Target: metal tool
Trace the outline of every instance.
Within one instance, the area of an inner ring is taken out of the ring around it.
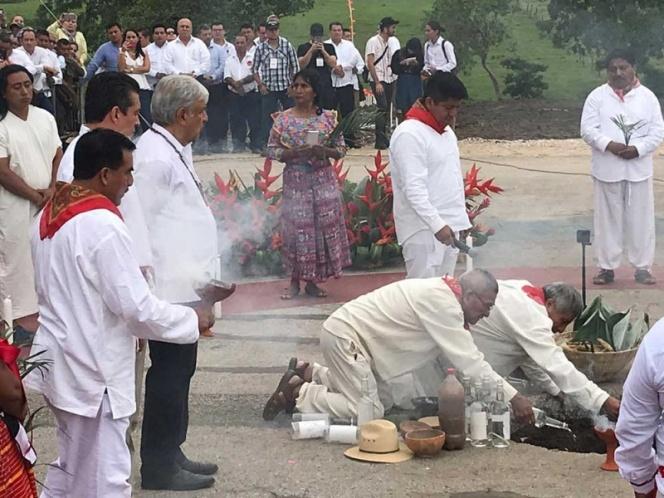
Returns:
[[[586,296],[586,265],[585,260],[586,250],[586,246],[591,245],[591,234],[590,230],[577,230],[576,234],[576,238],[577,242],[581,244],[582,252],[582,273],[581,277],[582,281],[582,298],[584,309],[587,305]]]

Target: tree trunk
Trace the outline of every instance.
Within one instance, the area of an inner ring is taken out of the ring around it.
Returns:
[[[494,74],[488,66],[486,62],[486,57],[481,57],[481,64],[484,69],[487,73],[491,81],[497,100],[501,100],[502,96],[500,91],[499,82]]]

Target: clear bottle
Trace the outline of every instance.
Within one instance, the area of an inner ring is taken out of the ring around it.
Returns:
[[[497,448],[504,448],[508,447],[511,436],[511,425],[509,405],[505,401],[502,379],[496,382],[496,396],[491,405],[490,419],[490,439],[492,447]]]
[[[486,447],[488,444],[488,413],[486,405],[483,402],[483,392],[481,382],[477,381],[475,384],[475,397],[473,402],[470,407],[471,431],[471,445],[474,447]]]
[[[533,412],[535,416],[535,427],[540,428],[546,426],[566,431],[571,432],[568,424],[564,422],[558,420],[547,416],[545,412],[540,409],[533,407]]]
[[[473,397],[472,382],[470,377],[464,375],[462,378],[462,384],[464,388],[465,398],[465,422],[466,442],[470,442],[470,406],[474,399]]]
[[[481,378],[483,395],[483,402],[490,405],[495,398],[496,387],[495,389],[496,384],[493,380],[488,374],[484,374]]]
[[[374,413],[374,405],[369,393],[369,382],[368,375],[362,378],[361,391],[361,396],[357,404],[356,411],[357,409],[357,426],[359,427],[375,418]]]
[[[439,399],[439,408],[438,413],[441,430],[446,433],[445,444],[445,449],[452,450],[463,449],[466,440],[465,429],[465,394],[463,386],[456,377],[454,368],[448,368],[446,377],[441,384],[438,391]]]

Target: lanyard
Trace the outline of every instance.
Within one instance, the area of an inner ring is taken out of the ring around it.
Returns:
[[[175,151],[179,158],[182,163],[196,185],[203,200],[207,207],[208,204],[203,190],[203,187],[200,181],[194,174],[189,167],[183,156],[179,150],[175,146],[165,135],[153,127],[151,125],[150,130],[163,138],[171,147]]]

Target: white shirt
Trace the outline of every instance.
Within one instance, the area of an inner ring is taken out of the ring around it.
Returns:
[[[551,395],[557,395],[561,390],[583,408],[597,414],[609,396],[609,395],[576,369],[555,342],[552,330],[553,325],[544,306],[539,304],[523,290],[526,285],[532,287],[531,282],[520,280],[500,280],[498,296],[489,316],[470,327],[473,339],[478,348],[484,355],[486,360],[499,375],[508,376],[518,367],[525,367],[526,374],[540,384]]]
[[[168,43],[166,42],[160,47],[154,43],[151,43],[144,49],[150,58],[150,70],[147,74],[148,81],[153,89],[158,82],[156,75],[160,73],[163,74],[168,74],[166,66],[164,61],[164,57]]]
[[[147,77],[147,73],[138,74],[136,73],[127,73],[128,77],[129,76],[137,82],[140,90],[151,90],[152,88],[148,81]],[[124,52],[125,59],[125,63],[127,67],[131,67],[136,68],[142,67],[144,63],[144,57],[140,55],[134,59],[128,52]]]
[[[34,65],[31,59],[24,50],[19,50],[20,47],[16,49],[13,49],[11,54],[8,59],[10,63],[20,65],[24,67],[34,76],[37,74],[38,70]]]
[[[372,368],[382,380],[387,382],[394,378],[419,369],[442,354],[457,368],[473,379],[479,379],[486,373],[496,380],[501,378],[492,369],[474,343],[471,335],[464,327],[463,311],[454,294],[440,277],[424,279],[407,279],[387,285],[357,298],[338,308],[323,324],[324,329],[338,337],[349,339],[364,348],[370,357]],[[504,388],[508,401],[516,394],[516,390],[505,381]]]
[[[428,41],[425,43],[424,50],[424,67],[432,73],[439,70],[446,72],[450,72],[456,67],[457,63],[456,57],[453,44],[449,41],[439,36],[435,43]]]
[[[393,75],[390,65],[391,59],[393,55],[398,48],[399,42],[395,37],[388,38],[388,42],[384,41],[380,34],[376,34],[367,41],[365,52],[365,61],[367,56],[373,53],[376,73],[380,82],[390,83],[397,80],[397,75]],[[376,63],[380,57],[380,62]],[[373,81],[373,77],[369,78]],[[385,52],[386,47],[387,51]],[[384,51],[385,55],[383,56]]]
[[[186,45],[179,37],[167,44],[163,59],[167,74],[187,74],[194,73],[195,77],[207,74],[210,69],[210,56],[208,47],[199,38],[192,37]]]
[[[35,69],[33,87],[35,91],[40,92],[48,88],[46,80],[47,76],[44,70],[44,66],[49,66],[57,71],[58,73],[55,78],[62,78],[61,71],[56,59],[55,61],[50,55],[50,51],[36,45],[32,54],[27,52],[24,47],[19,47],[13,51],[20,51],[29,57]]]
[[[653,489],[655,477],[657,486],[660,491],[664,490],[664,478],[658,471],[658,467],[664,465],[664,425],[662,417],[664,410],[664,339],[664,320],[659,320],[647,334],[640,346],[633,364],[624,385],[619,417],[616,429],[619,446],[615,454],[621,476],[631,482],[635,492],[646,493]]]
[[[359,89],[357,74],[361,74],[364,68],[364,63],[361,55],[353,43],[342,39],[338,45],[330,39],[324,42],[334,45],[336,53],[337,64],[342,66],[344,73],[344,77],[337,76],[333,71],[331,75],[332,86],[336,88],[347,86],[352,84],[355,90]],[[357,73],[352,73],[354,68]]]
[[[183,146],[164,128],[155,124],[153,128],[163,136],[152,130],[146,131],[139,140],[134,155],[134,185],[141,203],[148,232],[154,264],[157,296],[170,302],[188,303],[201,300],[194,290],[207,283],[213,274],[215,261],[218,255],[216,222],[197,185],[198,177],[194,168],[191,145]]]
[[[224,71],[224,78],[230,78],[236,81],[241,80],[253,74],[253,53],[247,52],[240,62],[238,55],[234,54],[230,55],[226,60]],[[256,90],[257,86],[255,81],[250,81],[252,82],[242,85],[245,93]],[[228,84],[228,88],[232,93],[237,93],[235,89]]]
[[[608,83],[597,88],[590,93],[585,102],[581,120],[581,136],[592,148],[592,177],[604,182],[616,182],[624,180],[635,182],[646,180],[653,175],[653,153],[664,139],[664,123],[658,98],[642,84],[625,94],[623,103]],[[629,145],[636,146],[640,156],[630,160],[623,159],[605,150],[610,141],[625,143],[624,134],[610,119],[622,115],[629,123],[643,122],[643,126],[635,130]]]
[[[36,370],[26,378],[26,386],[43,394],[57,409],[85,417],[96,417],[106,390],[114,419],[130,416],[135,410],[134,378],[135,342],[133,335],[144,338],[183,344],[194,343],[198,338],[197,316],[192,309],[168,304],[151,294],[133,255],[129,235],[121,219],[109,210],[98,209],[78,215],[66,222],[51,238],[39,239],[39,216],[32,228],[31,237],[40,315],[40,325],[33,342],[33,351],[47,350],[42,358],[53,361],[44,372]]]
[[[141,267],[147,267],[152,266],[153,262],[150,244],[148,240],[148,234],[141,206],[135,186],[132,186],[124,196],[119,208],[125,220],[125,224],[130,234],[133,244],[133,252]],[[78,134],[71,142],[65,151],[61,159],[57,174],[57,180],[64,182],[71,183],[74,178],[74,154],[76,145],[81,136],[91,130],[84,124],[82,124]]]
[[[453,130],[448,126],[442,134],[437,133],[433,128],[417,120],[409,119],[400,124],[395,130],[390,140],[390,155],[394,197],[394,214],[398,241],[402,244],[415,233],[426,230],[434,234],[448,224],[454,232],[464,230],[471,227],[466,211],[464,189],[457,139]]]

